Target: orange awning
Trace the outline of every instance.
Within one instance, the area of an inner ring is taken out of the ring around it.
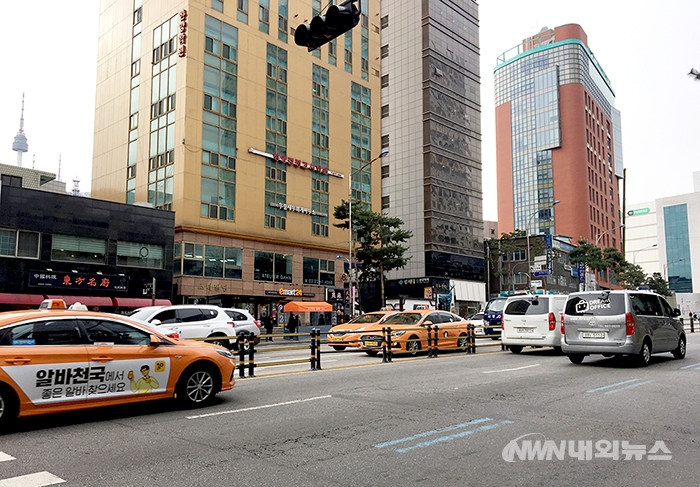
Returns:
[[[293,301],[285,304],[283,310],[285,312],[328,312],[333,311],[333,307],[326,302],[300,301]]]

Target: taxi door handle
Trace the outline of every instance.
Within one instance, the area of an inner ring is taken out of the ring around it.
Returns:
[[[16,364],[20,364],[27,363],[31,362],[31,359],[18,357],[19,358],[10,359],[6,359],[5,362],[7,363]]]
[[[106,362],[114,360],[112,357],[104,356],[98,356],[100,357],[95,357],[91,358],[91,360],[99,362]]]

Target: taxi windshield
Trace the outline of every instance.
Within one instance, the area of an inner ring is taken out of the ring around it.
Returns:
[[[375,323],[380,321],[386,314],[380,313],[368,313],[359,316],[353,319],[350,323],[356,324],[365,323]]]
[[[400,313],[387,319],[384,323],[387,324],[415,324],[419,322],[424,315],[420,313]]]

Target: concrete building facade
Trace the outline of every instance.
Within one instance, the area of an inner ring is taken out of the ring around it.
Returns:
[[[311,53],[294,44],[294,28],[319,14],[324,7],[319,0],[263,0],[259,2],[210,0],[101,0],[92,196],[130,204],[142,202],[175,212],[174,277],[177,302],[199,301],[247,308],[257,316],[267,312],[276,314],[282,301],[293,299],[324,300],[328,291],[344,287],[342,278],[349,251],[349,232],[334,227],[333,208],[351,196],[379,210],[381,194],[380,167],[368,164],[380,151],[379,0],[359,0],[362,14],[359,26]]]

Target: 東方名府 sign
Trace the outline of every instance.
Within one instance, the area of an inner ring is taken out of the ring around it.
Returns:
[[[64,289],[93,290],[128,291],[129,277],[88,273],[83,273],[43,271],[31,271],[29,274],[28,285],[31,287],[38,287],[48,289]]]

